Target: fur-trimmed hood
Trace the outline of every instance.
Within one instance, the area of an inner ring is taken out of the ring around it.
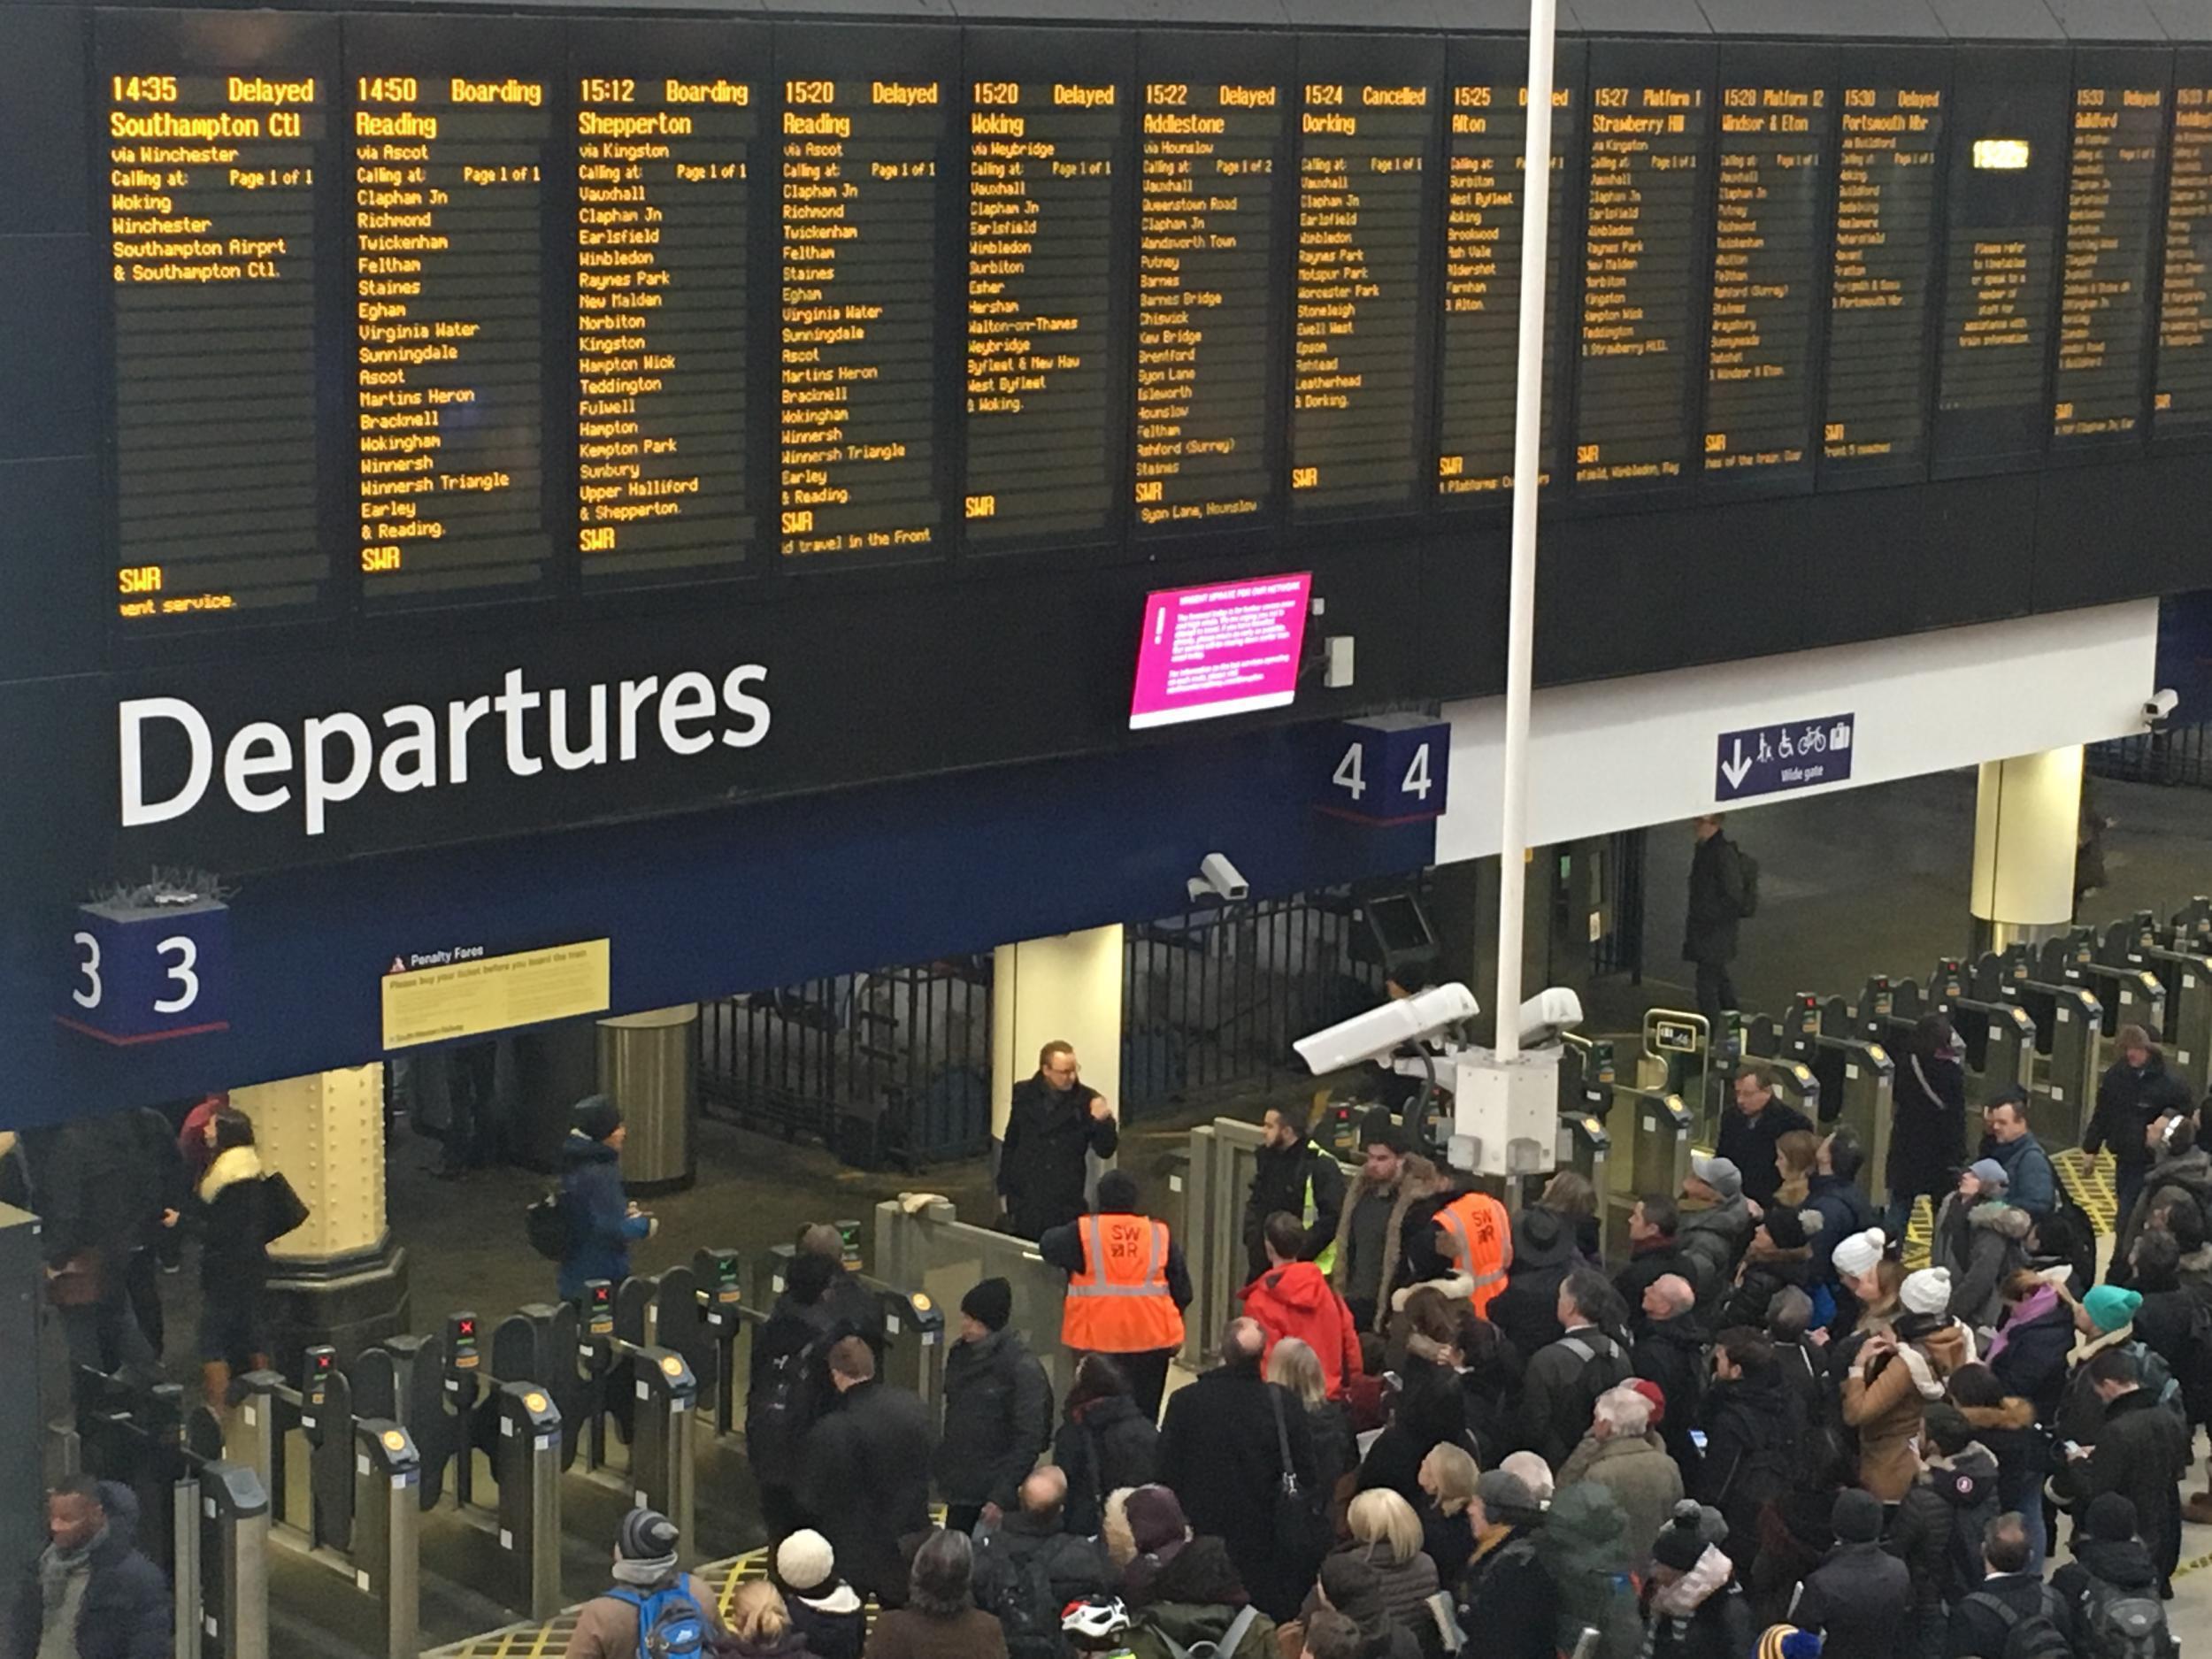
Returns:
[[[259,1179],[265,1172],[255,1147],[248,1145],[230,1148],[215,1158],[200,1180],[196,1194],[204,1203],[212,1204],[226,1187]]]
[[[1406,1217],[1415,1203],[1446,1191],[1447,1179],[1432,1161],[1415,1153],[1404,1156],[1386,1225],[1376,1281],[1371,1286],[1354,1286],[1348,1282],[1351,1256],[1349,1246],[1355,1215],[1361,1202],[1379,1190],[1380,1184],[1369,1179],[1363,1169],[1353,1180],[1344,1200],[1338,1224],[1335,1260],[1330,1283],[1342,1295],[1371,1297],[1377,1306],[1374,1329],[1383,1330],[1390,1308],[1389,1280],[1403,1254],[1403,1229]]]
[[[2024,1244],[2032,1226],[2033,1217],[2025,1210],[2009,1202],[1982,1202],[1968,1210],[1968,1221],[1971,1227],[1991,1231],[2006,1239]]]
[[[1970,1425],[1978,1430],[2024,1430],[2032,1426],[2035,1420],[2034,1408],[2030,1401],[2016,1396],[2007,1396],[1995,1407],[1961,1407],[1962,1414]]]

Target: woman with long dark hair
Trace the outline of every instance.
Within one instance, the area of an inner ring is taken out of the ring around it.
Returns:
[[[1101,1534],[1107,1498],[1115,1491],[1150,1485],[1156,1469],[1158,1430],[1136,1404],[1127,1377],[1110,1356],[1094,1353],[1080,1358],[1064,1404],[1064,1420],[1053,1439],[1052,1460],[1066,1473],[1068,1486],[1064,1524],[1066,1531],[1087,1538]]]
[[[1904,1240],[1915,1201],[1924,1194],[1937,1209],[1954,1187],[1966,1157],[1964,1072],[1956,1056],[1955,1032],[1947,1016],[1935,1012],[1918,1020],[1909,1041],[1904,1062],[1894,1079],[1893,1125],[1886,1173],[1888,1205],[1883,1228],[1890,1240]]]
[[[243,1112],[226,1106],[208,1117],[204,1133],[211,1157],[194,1194],[194,1217],[201,1237],[202,1312],[198,1333],[204,1392],[209,1409],[219,1413],[226,1408],[233,1379],[241,1371],[266,1369],[270,1361],[262,1303],[269,1271],[268,1245],[304,1221],[304,1214],[287,1181],[265,1171],[257,1147],[253,1123]]]

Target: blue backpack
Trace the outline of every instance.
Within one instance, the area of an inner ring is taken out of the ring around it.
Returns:
[[[649,1594],[621,1588],[609,1593],[614,1598],[639,1608],[638,1659],[699,1659],[708,1649],[707,1617],[680,1581]]]

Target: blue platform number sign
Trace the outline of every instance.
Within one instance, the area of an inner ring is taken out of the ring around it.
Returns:
[[[1435,819],[1444,813],[1448,794],[1450,728],[1448,723],[1417,715],[1386,715],[1341,723],[1331,729],[1322,750],[1325,770],[1316,804],[1325,812],[1368,825],[1387,826]]]
[[[119,1047],[200,1034],[228,1027],[229,914],[227,906],[211,898],[176,905],[88,904],[77,909],[68,945],[67,988],[55,1016],[63,1026]]]
[[[1720,733],[1717,744],[1715,799],[1723,802],[1827,785],[1850,779],[1856,724],[1854,714],[1844,713]]]

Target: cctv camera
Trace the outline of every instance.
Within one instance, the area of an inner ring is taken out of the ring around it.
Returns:
[[[1248,884],[1240,871],[1224,853],[1208,853],[1202,861],[1200,874],[1187,881],[1187,891],[1193,900],[1211,896],[1227,902],[1241,902],[1248,895]]]
[[[1577,1029],[1583,1020],[1583,1008],[1576,993],[1568,987],[1551,987],[1524,1002],[1520,1010],[1520,1042],[1525,1048],[1537,1048],[1555,1041],[1566,1033]]]
[[[1452,983],[1432,987],[1409,998],[1396,999],[1296,1041],[1293,1047],[1316,1075],[1371,1059],[1384,1059],[1403,1044],[1433,1038],[1479,1012],[1476,999],[1464,984]]]
[[[2171,688],[2159,688],[2142,704],[2142,717],[2146,726],[2154,729],[2170,718],[2177,708],[2178,694]]]

